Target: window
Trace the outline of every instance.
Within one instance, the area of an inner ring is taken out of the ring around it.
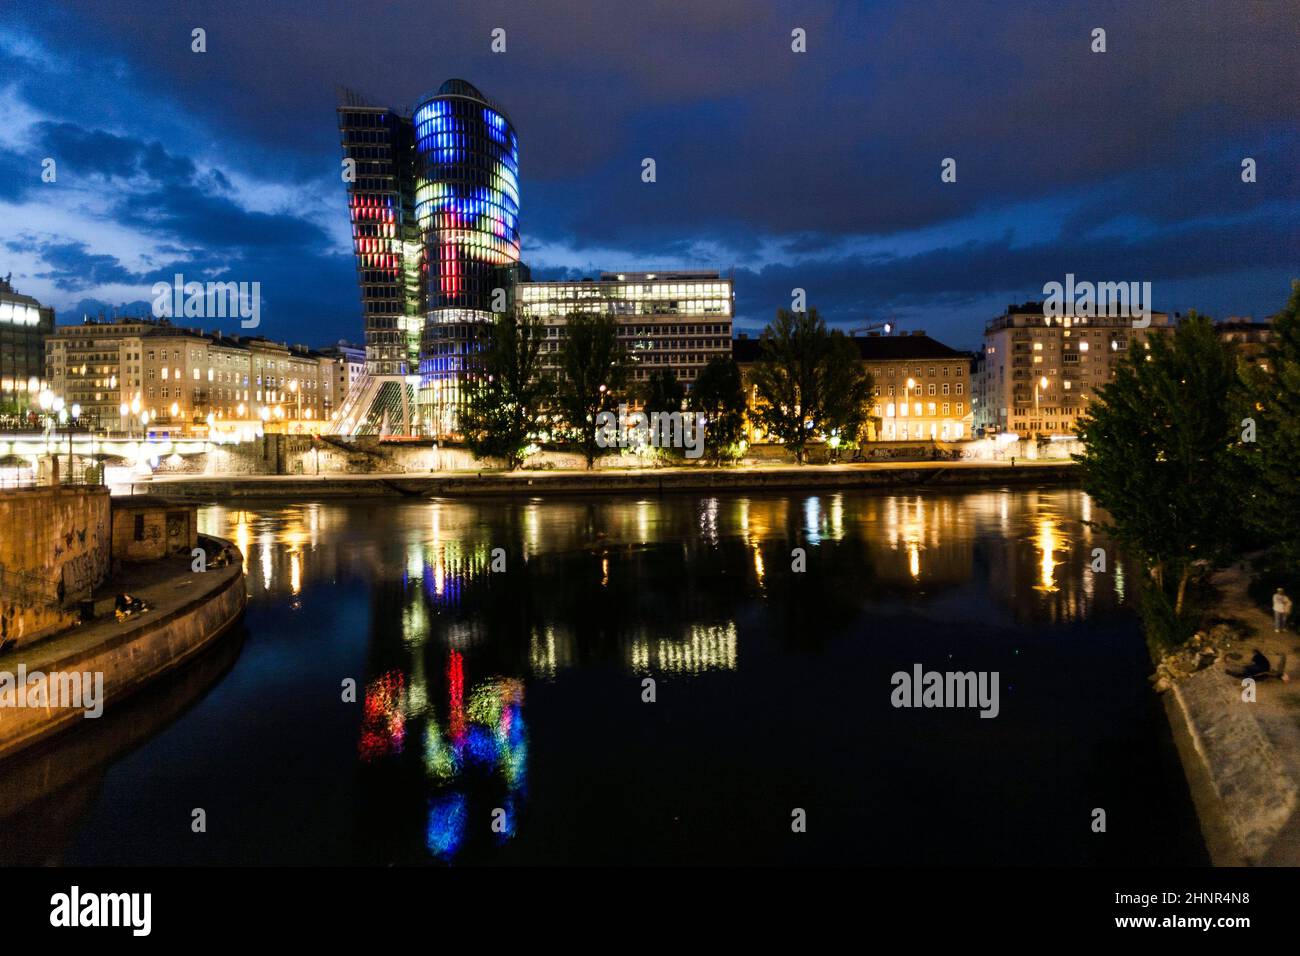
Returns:
[[[134,517],[134,527],[133,529],[135,541],[143,541],[145,529],[145,518],[143,514],[136,514]]]

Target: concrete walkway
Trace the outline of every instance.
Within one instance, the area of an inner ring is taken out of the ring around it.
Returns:
[[[0,656],[0,671],[17,674],[21,665],[27,673],[100,675],[106,709],[196,654],[237,620],[247,600],[239,551],[230,545],[235,561],[200,573],[192,572],[189,557],[178,557],[129,567],[96,590],[97,601],[106,609],[98,618],[47,638],[17,645]],[[0,758],[9,755],[65,729],[86,724],[84,708],[51,701],[48,705],[0,707]],[[149,608],[119,621],[113,612],[112,599],[121,592],[143,600]]]
[[[1284,866],[1300,866],[1300,639],[1293,630],[1274,634],[1271,610],[1259,607],[1249,596],[1250,568],[1243,562],[1215,574],[1210,580],[1219,593],[1213,617],[1234,623],[1245,634],[1228,649],[1237,659],[1225,660],[1222,647],[1216,664],[1176,685],[1169,702],[1176,739],[1185,728],[1193,743],[1193,751],[1179,747],[1212,857],[1217,865],[1254,864]],[[1228,674],[1248,665],[1256,649],[1271,658],[1286,654],[1288,682],[1272,677],[1256,680],[1254,704],[1242,700],[1242,679]]]
[[[1255,647],[1271,658],[1284,654],[1287,658],[1286,671],[1290,681],[1271,678],[1257,682],[1257,701],[1252,712],[1279,757],[1283,770],[1300,790],[1300,639],[1293,626],[1283,633],[1274,633],[1271,608],[1261,608],[1249,595],[1250,571],[1247,565],[1240,563],[1215,575],[1211,582],[1220,590],[1219,614],[1240,622],[1252,630],[1252,637],[1239,643],[1246,659],[1230,663],[1234,670],[1246,663]],[[1300,866],[1300,811],[1293,815],[1263,862],[1274,865]]]

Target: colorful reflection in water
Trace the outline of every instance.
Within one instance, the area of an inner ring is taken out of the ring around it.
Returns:
[[[431,854],[440,859],[452,860],[466,840],[473,794],[486,790],[494,802],[490,815],[491,831],[498,843],[514,837],[517,825],[517,806],[525,791],[528,747],[523,711],[523,681],[510,678],[489,679],[466,688],[464,656],[452,650],[447,661],[448,715],[444,726],[431,714],[424,722],[423,768],[431,786],[425,843]]]
[[[569,752],[587,746],[580,735],[557,748],[548,736],[545,766],[530,765],[524,686],[531,682],[530,721],[549,733],[571,700],[609,715],[608,701],[592,689],[626,677],[663,676],[682,680],[675,693],[700,712],[768,675],[797,671],[806,682],[821,679],[807,662],[854,653],[936,634],[967,654],[980,654],[1016,629],[1031,642],[1048,626],[1106,617],[1125,601],[1125,569],[1111,547],[1110,574],[1089,568],[1090,549],[1110,545],[1103,531],[1085,525],[1099,510],[1077,490],[996,490],[961,493],[690,496],[660,500],[454,501],[204,509],[201,529],[233,538],[245,554],[252,609],[273,608],[291,622],[315,620],[302,634],[360,649],[364,679],[357,722],[347,725],[346,758],[359,764],[359,800],[372,815],[368,861],[457,862],[525,858],[583,793],[583,763],[564,764]],[[806,548],[809,574],[792,571],[791,551]],[[941,622],[951,615],[964,622],[959,637],[948,637]],[[664,753],[685,744],[675,728],[662,736]],[[684,793],[700,781],[695,771],[681,781]],[[493,568],[500,547],[510,573]],[[617,741],[600,758],[619,761]],[[910,608],[928,605],[939,611],[912,616]]]
[[[358,749],[362,761],[369,761],[402,752],[406,729],[406,715],[404,711],[406,692],[405,676],[400,671],[390,671],[371,680],[367,685],[363,703],[363,716]]]

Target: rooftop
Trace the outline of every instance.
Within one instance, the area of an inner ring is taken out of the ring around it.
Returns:
[[[889,361],[947,359],[951,360],[970,359],[970,353],[952,348],[924,334],[915,332],[907,335],[885,336],[854,336],[849,339],[857,345],[861,358],[865,361]],[[733,358],[737,363],[744,364],[756,362],[762,352],[762,338],[733,339]]]

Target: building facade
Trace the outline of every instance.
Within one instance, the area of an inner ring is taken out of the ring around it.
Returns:
[[[320,355],[333,364],[333,391],[336,402],[341,401],[358,385],[366,371],[365,349],[342,339],[334,345],[319,350]]]
[[[454,432],[456,409],[462,401],[461,382],[481,345],[481,329],[504,304],[510,285],[519,278],[519,158],[517,134],[503,109],[464,80],[452,79],[419,99],[413,113],[350,102],[337,108],[345,162],[352,161],[355,177],[348,187],[354,246],[366,328],[366,375],[339,413],[338,430],[353,433],[385,431],[400,414],[404,432],[439,435]]]
[[[867,435],[867,441],[957,441],[971,437],[973,424],[972,389],[970,379],[971,354],[949,347],[918,330],[909,334],[852,336],[863,363],[873,377],[873,401]],[[742,336],[734,341],[733,354],[745,381],[750,405],[757,401],[757,392],[749,373],[762,354],[762,340]],[[765,436],[751,429],[750,441],[762,441]]]
[[[1117,362],[1136,348],[1144,348],[1150,336],[1168,333],[1173,327],[1166,313],[1152,312],[1149,327],[1135,328],[1131,318],[1119,316],[1045,316],[1041,301],[1009,306],[1006,312],[986,324],[982,367],[976,403],[984,433],[1015,433],[1021,436],[1073,436],[1078,418],[1083,414],[1096,389],[1112,379]]]
[[[82,325],[58,327],[46,340],[46,376],[50,390],[70,407],[79,406],[83,424],[109,433],[177,437],[245,437],[256,430],[316,431],[329,419],[340,400],[335,359],[300,346],[175,326],[166,320],[128,319],[105,321],[86,320]]]
[[[44,340],[54,329],[54,309],[41,305],[35,298],[15,292],[9,277],[0,280],[0,414],[22,414],[28,410],[44,385]]]
[[[734,296],[733,281],[709,270],[654,272],[601,273],[599,280],[521,282],[514,288],[521,312],[540,318],[546,330],[542,356],[551,369],[557,366],[566,334],[567,316],[574,313],[606,314],[615,318],[619,327],[619,339],[630,357],[632,386],[645,381],[654,370],[669,369],[688,390],[708,360],[730,355]]]
[[[1221,340],[1235,349],[1240,359],[1248,364],[1255,365],[1267,370],[1267,350],[1273,334],[1272,321],[1256,322],[1248,318],[1230,317],[1215,324],[1215,329]]]

